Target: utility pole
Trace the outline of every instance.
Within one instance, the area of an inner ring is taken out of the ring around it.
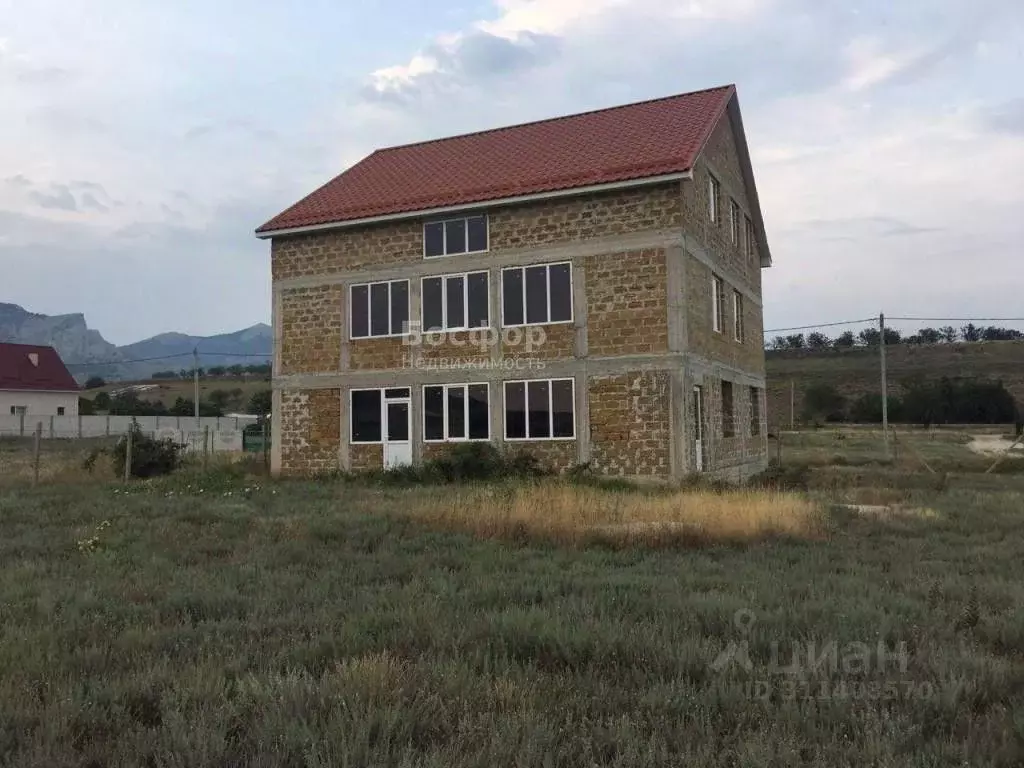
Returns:
[[[891,458],[890,445],[890,441],[888,431],[888,412],[887,391],[885,327],[884,313],[880,313],[879,320],[880,340],[879,338],[880,354],[881,389],[882,424],[884,445],[884,450],[886,459]]]
[[[196,422],[196,429],[200,428],[199,427],[200,412],[199,407],[199,378],[198,355],[198,347],[196,346],[193,351],[194,367],[194,414]]]

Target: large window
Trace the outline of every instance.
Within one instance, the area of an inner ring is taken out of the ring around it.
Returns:
[[[350,291],[350,334],[352,339],[401,335],[406,332],[406,328],[409,318],[409,280],[397,280],[395,281],[353,285]]]
[[[756,247],[755,234],[752,222],[749,216],[744,216],[745,228],[745,246],[747,257],[753,257],[756,252]]]
[[[761,398],[760,389],[753,386],[749,388],[750,404],[750,434],[753,436],[759,436],[761,429]]]
[[[379,443],[382,439],[382,427],[383,423],[382,408],[382,389],[369,389],[367,390],[351,390],[350,395],[350,438],[352,443]]]
[[[572,293],[572,272],[570,262],[534,266],[509,268],[502,270],[502,325],[507,326],[564,322],[573,320]]]
[[[721,277],[712,274],[711,288],[712,308],[712,323],[713,331],[718,332],[722,332],[724,327],[724,305],[725,301],[724,288],[724,283]]]
[[[453,330],[484,327],[489,326],[488,272],[483,271],[471,273],[422,278],[422,331]]]
[[[718,223],[720,218],[719,211],[720,185],[719,181],[714,176],[709,174],[708,179],[708,214],[709,220],[713,223]]]
[[[490,435],[489,423],[490,419],[488,385],[484,383],[472,384],[426,385],[423,389],[423,418],[424,440],[434,441],[488,440]]]
[[[575,437],[575,404],[573,379],[554,379],[546,380],[513,381],[504,383],[505,440],[537,440],[570,439]]]
[[[488,222],[486,214],[424,223],[424,257],[432,257],[488,251]]]
[[[733,290],[733,314],[734,326],[733,330],[734,340],[743,344],[744,338],[744,307],[742,294],[739,291]]]
[[[740,226],[741,214],[739,206],[735,200],[730,199],[729,204],[729,212],[730,240],[733,245],[738,245],[740,241]]]
[[[734,407],[733,386],[732,382],[723,380],[721,383],[721,403],[722,435],[726,438],[735,436],[735,418]]]

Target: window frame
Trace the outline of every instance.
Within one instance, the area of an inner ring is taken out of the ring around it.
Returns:
[[[572,261],[562,261],[531,264],[519,266],[515,265],[502,268],[499,282],[500,322],[502,328],[519,328],[533,326],[567,324],[575,322],[574,291],[575,279]],[[535,267],[546,267],[547,320],[542,322],[527,322],[527,291],[526,270]],[[551,267],[564,265],[569,267],[569,301],[570,317],[565,320],[550,320],[551,314],[551,290],[550,271]],[[504,312],[505,307],[504,296],[505,272],[520,271],[522,276],[521,284],[523,315],[523,323],[506,323]]]
[[[66,415],[66,410],[65,406],[58,406],[57,409],[57,416],[62,416]]]
[[[557,377],[552,378],[518,379],[502,381],[502,405],[503,437],[506,442],[541,442],[568,441],[577,439],[577,411],[575,377]],[[529,383],[546,382],[548,386],[548,415],[549,437],[531,437],[529,433]],[[572,422],[573,432],[571,436],[554,436],[553,383],[571,381]],[[507,387],[511,384],[524,384],[525,437],[508,437]]]
[[[424,259],[434,259],[473,254],[486,253],[490,251],[489,213],[474,213],[440,219],[433,219],[424,220],[422,226],[422,254]],[[467,250],[462,252],[452,253],[447,253],[447,223],[460,220],[465,221],[465,243]],[[485,228],[485,249],[473,251],[468,250],[469,244],[469,231],[468,220],[472,218],[480,218],[484,218]],[[442,224],[442,254],[428,255],[426,251],[426,227],[432,224]]]
[[[425,275],[421,277],[420,296],[420,329],[422,333],[437,333],[473,330],[492,327],[492,322],[490,314],[490,270],[484,269],[433,275]],[[485,274],[487,283],[486,287],[487,303],[487,325],[468,327],[469,311],[469,275]],[[442,306],[442,328],[430,330],[426,325],[425,319],[424,282],[432,279],[440,279],[442,288],[441,298]],[[461,277],[463,281],[463,324],[458,326],[451,326],[447,325],[448,305],[448,296],[447,279]]]
[[[721,220],[719,203],[721,194],[721,186],[720,182],[714,174],[708,173],[708,217],[710,222],[719,226]]]
[[[739,247],[741,234],[740,231],[740,219],[741,215],[740,206],[734,198],[729,198],[730,232],[730,236],[731,244]]]
[[[734,382],[726,379],[720,379],[720,397],[721,429],[723,439],[730,439],[737,436],[736,428],[735,409],[735,389]],[[729,399],[728,419],[725,404],[726,399],[725,394],[727,386],[730,394]],[[726,428],[728,424],[728,431]]]
[[[754,232],[753,223],[750,216],[744,213],[745,232],[746,244],[745,242],[746,256],[749,257],[753,257],[756,253],[756,242]]]
[[[712,272],[711,286],[712,302],[712,331],[718,333],[724,333],[724,326],[725,312],[724,308],[725,296],[725,284],[723,278]]]
[[[386,338],[398,338],[410,335],[409,330],[396,333],[391,332],[393,307],[391,299],[392,285],[396,283],[406,283],[406,305],[407,325],[411,323],[410,311],[411,307],[411,280],[407,278],[359,283],[353,283],[348,286],[348,333],[350,341]],[[388,324],[389,334],[372,334],[372,304],[371,300],[372,286],[383,284],[388,286]],[[354,336],[354,303],[352,298],[354,289],[358,287],[367,287],[367,336]]]
[[[744,301],[742,293],[733,288],[733,340],[741,344],[745,343]]]
[[[421,432],[424,443],[433,444],[475,442],[487,442],[491,440],[491,420],[492,414],[489,382],[484,381],[461,383],[433,383],[423,384],[421,388]],[[470,398],[468,389],[472,386],[485,386],[487,393],[487,437],[469,437],[470,430],[469,411]],[[437,387],[442,388],[442,413],[444,438],[428,438],[426,432],[426,417],[425,394],[426,388]],[[464,396],[464,421],[466,428],[466,437],[449,437],[448,402],[448,389],[463,388]]]

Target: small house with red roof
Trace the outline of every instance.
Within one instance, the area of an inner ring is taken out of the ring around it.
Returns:
[[[11,416],[78,416],[79,387],[55,349],[50,346],[0,343],[0,414]]]
[[[462,442],[488,442],[505,453],[526,453],[555,471],[583,465],[601,474],[675,480],[699,471],[737,480],[766,466],[761,271],[772,263],[736,90],[730,85],[595,111],[378,150],[256,229],[257,237],[270,240],[274,328],[272,468],[292,474],[397,466],[443,456]]]

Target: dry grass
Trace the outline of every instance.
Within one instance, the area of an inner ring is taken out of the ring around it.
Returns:
[[[720,493],[693,490],[656,494],[633,491],[611,491],[559,483],[544,483],[535,485],[476,488],[424,500],[409,506],[406,513],[447,530],[465,530],[483,538],[546,539],[573,545],[600,543],[622,546],[638,545],[665,546],[719,542],[745,542],[772,536],[816,537],[823,531],[821,509],[815,502],[796,494],[765,491],[740,491]]]

